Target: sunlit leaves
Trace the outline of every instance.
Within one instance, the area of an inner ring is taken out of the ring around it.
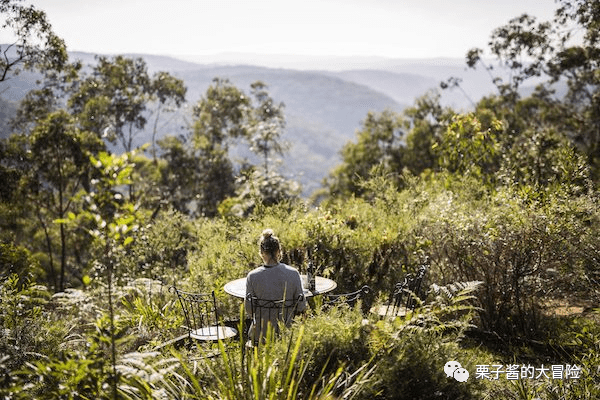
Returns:
[[[493,178],[493,174],[497,167],[497,152],[499,148],[496,137],[502,129],[502,123],[497,120],[492,120],[489,127],[484,127],[479,119],[474,115],[457,115],[451,123],[443,137],[439,146],[440,156],[439,161],[442,167],[452,172],[460,174],[468,174],[488,180]]]
[[[232,139],[246,136],[246,120],[249,110],[249,98],[241,91],[226,79],[215,78],[212,85],[208,88],[205,94],[195,106],[193,112],[195,118],[194,127],[194,136],[196,145],[209,151],[218,146],[227,149],[228,141]],[[203,137],[207,138],[206,142],[198,139]]]
[[[126,248],[132,241],[131,233],[137,229],[140,222],[135,205],[129,202],[127,198],[118,190],[131,182],[131,175],[134,169],[134,164],[130,161],[131,154],[127,153],[119,156],[101,152],[95,157],[91,155],[90,159],[96,170],[95,178],[93,182],[93,189],[83,197],[87,205],[87,210],[84,214],[92,224],[89,233],[98,239],[114,241],[115,245]]]
[[[369,179],[373,168],[381,164],[387,173],[398,173],[403,169],[404,138],[409,127],[409,121],[401,114],[388,110],[379,113],[369,112],[362,123],[362,128],[357,134],[358,138],[357,143],[348,143],[342,148],[341,153],[343,160],[343,164],[337,167],[331,174],[330,183],[330,191],[345,195],[352,193],[359,194],[363,192],[358,184],[361,179]]]

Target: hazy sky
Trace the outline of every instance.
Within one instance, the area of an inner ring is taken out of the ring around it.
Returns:
[[[209,55],[228,52],[304,55],[339,55],[380,56],[392,58],[455,57],[463,58],[467,50],[473,47],[485,47],[492,29],[525,12],[544,20],[550,19],[557,5],[553,0],[271,0],[39,0],[32,3],[45,11],[57,34],[65,40],[69,50],[109,54],[122,53],[143,53],[173,55]]]

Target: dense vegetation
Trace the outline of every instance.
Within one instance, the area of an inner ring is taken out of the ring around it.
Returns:
[[[187,134],[155,140],[139,150],[131,147],[133,137],[185,102],[186,89],[180,80],[163,71],[150,76],[142,59],[100,57],[89,69],[64,59],[64,43],[54,35],[44,13],[17,0],[5,0],[0,7],[8,22],[2,28],[16,31],[15,56],[0,61],[3,80],[23,67],[40,70],[43,83],[20,103],[9,136],[0,142],[0,396],[11,399],[119,399],[293,398],[464,399],[495,398],[593,399],[600,395],[600,330],[598,312],[600,269],[600,150],[599,1],[562,0],[554,21],[539,23],[524,15],[493,31],[489,49],[511,73],[511,81],[494,80],[499,93],[480,100],[471,113],[463,114],[441,107],[435,94],[426,94],[404,112],[368,113],[354,142],[343,147],[342,161],[310,201],[298,197],[299,187],[278,174],[278,159],[288,151],[280,136],[285,128],[285,107],[271,98],[265,83],[255,82],[247,92],[217,77],[195,106]],[[368,284],[373,290],[360,306],[321,309],[318,296],[293,327],[259,348],[247,349],[243,339],[209,345],[164,345],[182,334],[183,317],[169,287],[215,292],[224,321],[243,330],[244,315],[239,301],[223,292],[225,282],[243,276],[258,263],[256,240],[264,227],[272,227],[284,243],[284,262],[305,269],[309,248],[320,274],[334,278],[341,293]],[[395,283],[426,261],[431,265],[417,309],[403,318],[385,321],[363,310],[386,300]],[[575,366],[581,370],[576,377],[528,379],[477,379],[482,366]],[[233,144],[245,145],[259,157],[258,165],[231,161],[228,150]],[[445,376],[445,362],[456,359],[472,375],[466,383]],[[491,69],[476,48],[467,57],[468,66]],[[532,77],[541,82],[533,93],[524,96],[519,89]],[[127,152],[111,154],[109,145],[119,143]],[[567,94],[557,95],[556,85],[567,85]],[[568,32],[579,32],[577,43],[569,40]],[[443,86],[460,86],[459,80],[449,79]]]

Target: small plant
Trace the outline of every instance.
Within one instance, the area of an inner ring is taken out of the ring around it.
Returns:
[[[446,362],[452,360],[462,360],[463,367],[469,370],[474,370],[474,359],[468,352],[460,347],[461,334],[470,326],[476,308],[472,303],[476,298],[473,294],[480,286],[482,282],[459,282],[444,286],[432,285],[427,304],[422,304],[404,317],[391,320],[378,321],[370,336],[371,350],[378,361],[378,366],[376,376],[380,382],[379,389],[384,399],[436,399],[442,397],[456,399],[473,399],[480,398],[481,384],[472,380],[464,384],[457,385],[455,380],[449,380],[443,369]]]
[[[318,372],[315,376],[310,372],[315,370],[313,363],[319,344],[309,345],[305,336],[307,331],[303,325],[299,324],[294,328],[284,332],[281,337],[274,335],[272,329],[268,334],[265,342],[256,347],[247,347],[243,337],[237,345],[225,346],[224,342],[219,342],[219,355],[210,359],[203,359],[192,367],[187,363],[182,361],[190,392],[181,395],[190,399],[229,399],[233,400],[274,399],[330,399],[336,397],[348,399],[356,398],[368,386],[373,369],[366,365],[354,369],[343,363],[330,370],[328,362],[318,367]]]

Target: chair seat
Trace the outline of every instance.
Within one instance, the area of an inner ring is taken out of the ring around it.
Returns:
[[[219,339],[228,339],[233,337],[237,335],[237,329],[225,326],[210,326],[190,331],[190,337],[198,340],[207,341],[215,341]]]
[[[408,311],[406,307],[400,307],[396,309],[395,313],[392,311],[392,306],[384,305],[375,306],[370,309],[370,313],[377,315],[381,317],[404,317]]]

